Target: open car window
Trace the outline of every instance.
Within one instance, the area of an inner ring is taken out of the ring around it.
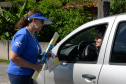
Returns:
[[[104,28],[102,26],[104,25],[105,27],[104,31],[106,30],[107,26],[107,24],[102,24],[103,25],[98,25],[88,28],[85,29],[74,35],[70,38],[61,46],[59,50],[58,55],[60,61],[75,62],[95,62],[97,61],[98,53],[99,50],[98,49],[96,46],[95,38],[96,38],[100,27],[100,29]]]

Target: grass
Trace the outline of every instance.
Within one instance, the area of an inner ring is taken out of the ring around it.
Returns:
[[[5,63],[9,64],[10,62],[10,60],[0,59],[0,63]]]

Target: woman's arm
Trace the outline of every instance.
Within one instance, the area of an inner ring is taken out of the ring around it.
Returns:
[[[39,72],[40,70],[41,72],[42,66],[41,64],[34,64],[29,62],[25,60],[20,57],[19,56],[19,55],[11,50],[9,54],[9,56],[10,60],[14,62],[16,65],[27,68],[30,68]]]

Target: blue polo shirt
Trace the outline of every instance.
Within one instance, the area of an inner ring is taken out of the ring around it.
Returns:
[[[26,28],[23,28],[18,31],[17,32],[14,36],[11,43],[11,50],[16,53],[23,59],[31,63],[34,63],[34,65],[37,61],[38,55],[41,54],[42,50],[38,42],[36,34],[34,34],[35,36],[35,38],[32,37],[30,33]],[[27,68],[21,67],[17,65],[13,62],[10,60],[10,62],[7,72],[11,74],[18,75],[32,75],[34,71],[35,70],[33,70],[29,68]],[[39,51],[38,49],[39,46]]]

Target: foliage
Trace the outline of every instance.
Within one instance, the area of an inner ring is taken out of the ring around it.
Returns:
[[[0,59],[0,63],[5,63],[9,64],[10,62],[10,60]]]
[[[50,19],[53,23],[52,25],[46,26],[43,28],[41,32],[39,32],[41,36],[40,36],[38,37],[43,40],[44,39],[47,41],[49,41],[52,36],[56,30],[58,32],[60,36],[59,40],[61,40],[63,38],[72,31],[79,26],[85,23],[86,22],[91,20],[89,11],[86,11],[86,8],[81,7],[74,9],[68,9],[70,10],[64,9],[62,8],[62,4],[57,0],[53,1],[55,0],[42,0],[40,5],[39,6],[39,7],[43,13],[44,13],[46,17]],[[46,40],[45,38],[46,37],[42,37],[43,36],[45,36],[43,35],[48,36]]]
[[[45,25],[42,29],[42,31],[36,32],[38,37],[39,42],[40,41],[42,41],[49,42],[52,37],[54,33],[54,32],[58,32],[60,36],[59,40],[61,40],[63,38],[72,31],[81,25],[87,22],[92,20],[90,12],[88,7],[78,7],[74,9],[63,9],[63,4],[66,5],[69,3],[71,4],[73,2],[66,2],[66,0],[47,0],[42,0],[38,2],[35,0],[28,0],[24,1],[20,0],[11,0],[11,2],[14,6],[12,7],[11,10],[7,11],[4,9],[2,9],[2,12],[0,14],[0,25],[3,25],[0,28],[0,30],[1,28],[0,35],[3,35],[0,38],[1,39],[11,40],[15,32],[16,32],[14,28],[16,24],[23,15],[24,18],[28,11],[33,10],[40,10],[43,14],[44,12],[45,17],[46,17],[52,21],[53,23],[50,25]],[[14,8],[18,8],[18,11],[16,12],[12,10],[12,9]],[[76,1],[74,0],[67,0],[68,1]],[[4,17],[3,16],[5,16],[9,18],[7,19]],[[79,1],[84,1],[82,0],[76,0]],[[3,14],[5,15],[2,16],[2,13]],[[2,24],[5,23],[7,24]],[[8,33],[5,32],[7,31]],[[85,1],[87,0],[83,0]],[[7,37],[4,37],[5,36]]]
[[[72,41],[71,39],[69,43],[72,44],[76,45],[81,42],[84,41],[82,42],[87,42],[91,43],[94,42],[94,38],[96,37],[97,33],[95,26],[94,28],[88,30],[88,29],[84,31],[82,31],[78,34],[72,38]]]
[[[0,30],[0,39],[2,40],[6,40],[4,39],[8,40],[12,39],[12,37],[16,31],[15,29],[15,25],[17,22],[24,14],[25,9],[27,4],[27,0],[26,0],[23,6],[22,8],[21,6],[21,11],[20,9],[19,13],[14,13],[13,5],[12,8],[10,10],[6,10],[6,9],[0,7],[0,26],[1,24],[0,28],[1,32]]]
[[[59,0],[62,4],[64,6],[69,6],[79,4],[85,4],[85,6],[92,6],[94,4],[91,4],[95,1],[93,0]]]
[[[0,26],[1,24],[0,28],[1,32],[0,30],[0,38],[1,40],[5,39],[9,40],[7,39],[11,39],[11,35],[14,31],[14,28],[13,28],[15,24],[15,18],[16,18],[15,14],[14,14],[9,11],[4,10],[6,9],[0,9],[1,10],[0,13]]]
[[[125,8],[126,10],[126,0],[113,0],[110,4],[110,14],[112,15],[116,14],[125,13],[126,12]]]

